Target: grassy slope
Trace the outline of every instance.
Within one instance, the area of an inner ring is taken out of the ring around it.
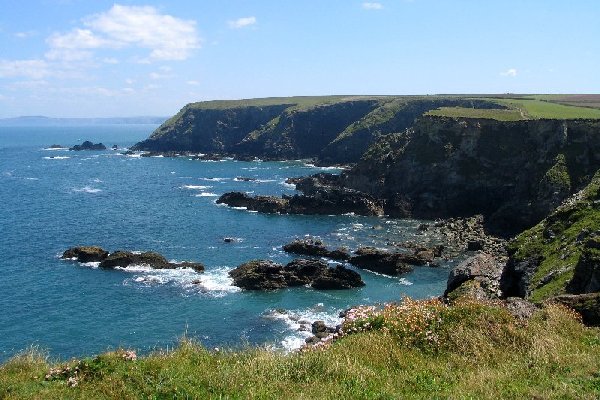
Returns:
[[[546,284],[532,291],[530,300],[539,301],[552,296],[563,293],[567,284],[573,276],[574,269],[582,254],[585,240],[577,239],[582,232],[595,232],[600,225],[600,205],[598,201],[600,197],[600,173],[597,173],[588,186],[574,197],[575,201],[571,201],[555,210],[552,214],[535,226],[516,237],[509,245],[509,252],[514,254],[514,259],[519,261],[539,256],[543,257],[541,263],[533,277],[531,286],[535,288],[548,274],[554,274],[553,279]],[[563,174],[556,172],[559,180]]]
[[[13,399],[54,398],[92,399],[99,398],[266,398],[366,398],[375,399],[418,398],[569,398],[592,399],[600,396],[600,330],[583,327],[572,312],[558,306],[549,306],[539,312],[526,324],[516,321],[502,307],[477,303],[462,303],[449,307],[430,302],[413,302],[400,313],[389,309],[383,318],[367,316],[362,322],[362,332],[348,335],[323,349],[287,355],[259,349],[250,349],[240,352],[210,351],[186,341],[172,352],[155,354],[132,361],[125,360],[122,352],[109,353],[93,358],[68,363],[71,367],[80,366],[76,387],[69,387],[66,375],[44,380],[50,368],[66,366],[48,364],[44,357],[32,352],[14,358],[0,367],[0,398]],[[426,334],[438,339],[424,343],[406,336],[408,330],[416,339]]]

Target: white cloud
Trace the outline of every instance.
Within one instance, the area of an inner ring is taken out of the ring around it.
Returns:
[[[189,80],[186,82],[188,85],[195,86],[200,85],[200,82],[196,80]]]
[[[257,23],[257,19],[253,16],[249,16],[251,17],[244,17],[236,19],[237,20],[228,21],[228,24],[231,29],[238,29],[246,27],[253,25]]]
[[[125,6],[116,4],[106,12],[92,15],[82,20],[84,26],[63,34],[56,33],[49,37],[47,42],[52,49],[49,54],[60,54],[51,51],[68,49],[74,50],[93,49],[107,49],[142,48],[150,51],[148,60],[184,60],[188,58],[193,50],[200,47],[200,39],[197,34],[195,21],[179,19],[167,14],[161,14],[152,6]]]
[[[370,10],[379,10],[383,9],[383,5],[381,3],[375,2],[363,2],[362,5],[363,9]]]
[[[514,77],[516,77],[518,72],[516,68],[510,68],[500,73],[501,76]]]
[[[119,62],[119,60],[113,57],[108,57],[103,59],[102,58],[102,63],[103,62],[107,64],[118,64]]]
[[[49,75],[50,72],[48,63],[44,60],[34,59],[28,60],[0,60],[0,78],[21,77],[25,77],[34,80],[39,80]]]

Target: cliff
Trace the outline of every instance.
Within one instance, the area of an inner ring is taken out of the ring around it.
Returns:
[[[587,184],[600,166],[600,120],[569,120],[547,119],[512,121],[484,119],[424,116],[412,127],[403,132],[384,136],[369,148],[356,167],[344,174],[341,180],[345,186],[371,194],[386,201],[386,213],[398,217],[412,216],[430,218],[484,214],[489,228],[498,233],[513,235],[536,224],[561,203],[567,197]]]
[[[259,99],[236,101],[214,101],[188,104],[175,116],[163,124],[146,140],[135,145],[133,150],[158,151],[183,151],[230,154],[240,156],[279,159],[314,158],[326,163],[352,163],[358,161],[367,148],[380,137],[391,133],[403,131],[414,124],[415,120],[425,112],[444,106],[459,106],[485,108],[502,107],[488,100],[453,97],[421,96],[330,96],[326,97],[300,97]]]

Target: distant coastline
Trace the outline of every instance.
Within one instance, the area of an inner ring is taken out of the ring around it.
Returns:
[[[62,126],[67,125],[71,126],[84,125],[102,125],[125,124],[161,124],[166,121],[169,117],[157,116],[116,117],[90,118],[57,118],[42,116],[20,116],[11,118],[0,118],[0,126]]]

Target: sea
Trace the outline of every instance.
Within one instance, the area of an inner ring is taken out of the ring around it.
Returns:
[[[269,259],[285,264],[295,257],[282,251],[282,246],[294,239],[309,236],[322,239],[329,247],[345,246],[352,250],[365,245],[388,248],[392,243],[427,240],[417,228],[423,221],[354,216],[267,215],[215,204],[219,195],[231,191],[275,195],[296,193],[293,186],[285,183],[286,178],[322,172],[340,173],[339,168],[320,168],[304,160],[280,162],[219,160],[203,161],[186,158],[143,157],[123,154],[129,146],[148,137],[157,125],[126,125],[54,126],[0,126],[0,363],[35,345],[55,360],[87,356],[119,348],[135,349],[140,353],[170,349],[184,338],[196,340],[208,348],[266,347],[285,352],[299,348],[311,333],[300,329],[305,323],[320,319],[333,326],[340,322],[339,312],[355,305],[397,301],[406,296],[422,299],[442,294],[453,259],[436,267],[416,267],[414,271],[401,277],[390,277],[358,269],[367,286],[350,290],[325,291],[302,287],[269,292],[244,291],[233,286],[227,272],[252,259]],[[80,245],[98,245],[108,250],[157,251],[170,260],[203,262],[207,270],[200,274],[189,269],[157,270],[142,266],[103,271],[94,263],[84,264],[59,258],[65,249]],[[68,147],[86,140],[105,143],[107,151],[68,151]],[[235,178],[254,178],[250,182]],[[50,149],[57,144],[63,148]]]

